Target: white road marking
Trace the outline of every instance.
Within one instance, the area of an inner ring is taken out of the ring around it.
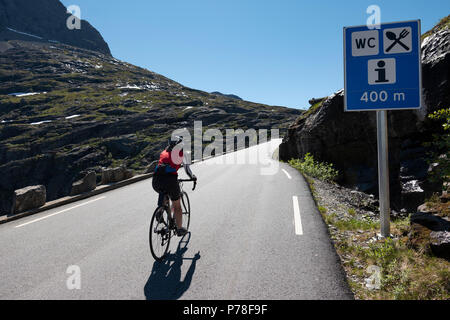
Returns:
[[[294,213],[295,231],[296,235],[303,235],[303,231],[301,219],[299,204],[297,196],[293,196],[293,203]]]
[[[26,223],[21,224],[15,227],[15,228],[19,228],[36,222],[46,219],[59,214],[62,213],[66,212],[73,209],[86,205],[106,198],[106,196],[104,196],[99,198],[98,198],[69,208],[63,210],[46,216],[44,217],[39,218]]]
[[[292,178],[288,172],[284,169],[281,170],[286,174],[286,176],[289,178],[287,179],[292,179]]]

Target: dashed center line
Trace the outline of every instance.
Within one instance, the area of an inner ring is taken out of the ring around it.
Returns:
[[[286,176],[289,178],[287,179],[292,179],[292,178],[288,172],[284,169],[281,170],[286,174]]]
[[[106,198],[106,196],[105,196],[98,198],[72,207],[60,211],[31,221],[15,226],[15,228],[19,228],[43,220],[70,210],[95,202]]]
[[[303,235],[303,231],[301,219],[299,204],[297,196],[293,196],[293,201],[294,215],[295,231],[296,235]]]

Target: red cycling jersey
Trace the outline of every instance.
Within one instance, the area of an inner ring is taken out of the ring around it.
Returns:
[[[180,151],[179,155],[179,159],[175,159],[175,161],[173,161],[172,156],[172,152],[170,152],[166,150],[164,150],[160,155],[158,166],[165,164],[170,166],[171,167],[166,167],[166,172],[169,173],[176,175],[183,162],[183,150]]]

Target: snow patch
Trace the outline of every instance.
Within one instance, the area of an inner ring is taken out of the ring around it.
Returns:
[[[146,84],[138,86],[139,85],[131,85],[127,84],[126,86],[121,86],[117,88],[121,89],[136,90],[159,90],[159,86],[156,84],[152,83],[150,84]]]
[[[41,94],[45,94],[48,92],[34,92],[32,93],[14,93],[8,94],[9,96],[22,97],[37,95]]]
[[[119,89],[124,89],[139,90],[143,90],[143,88],[136,85],[130,86],[132,85],[129,85],[125,86],[119,87]]]
[[[42,121],[29,124],[31,125],[39,125],[52,122],[51,120],[46,120]]]
[[[64,119],[68,120],[73,119],[81,116],[79,115],[71,115],[73,116],[69,116]]]

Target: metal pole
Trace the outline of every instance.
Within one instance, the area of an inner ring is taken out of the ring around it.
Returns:
[[[381,237],[390,237],[390,205],[389,182],[388,146],[388,134],[387,111],[383,110],[384,111],[377,111],[377,130],[378,152],[378,164],[379,186],[380,221],[381,223]]]

